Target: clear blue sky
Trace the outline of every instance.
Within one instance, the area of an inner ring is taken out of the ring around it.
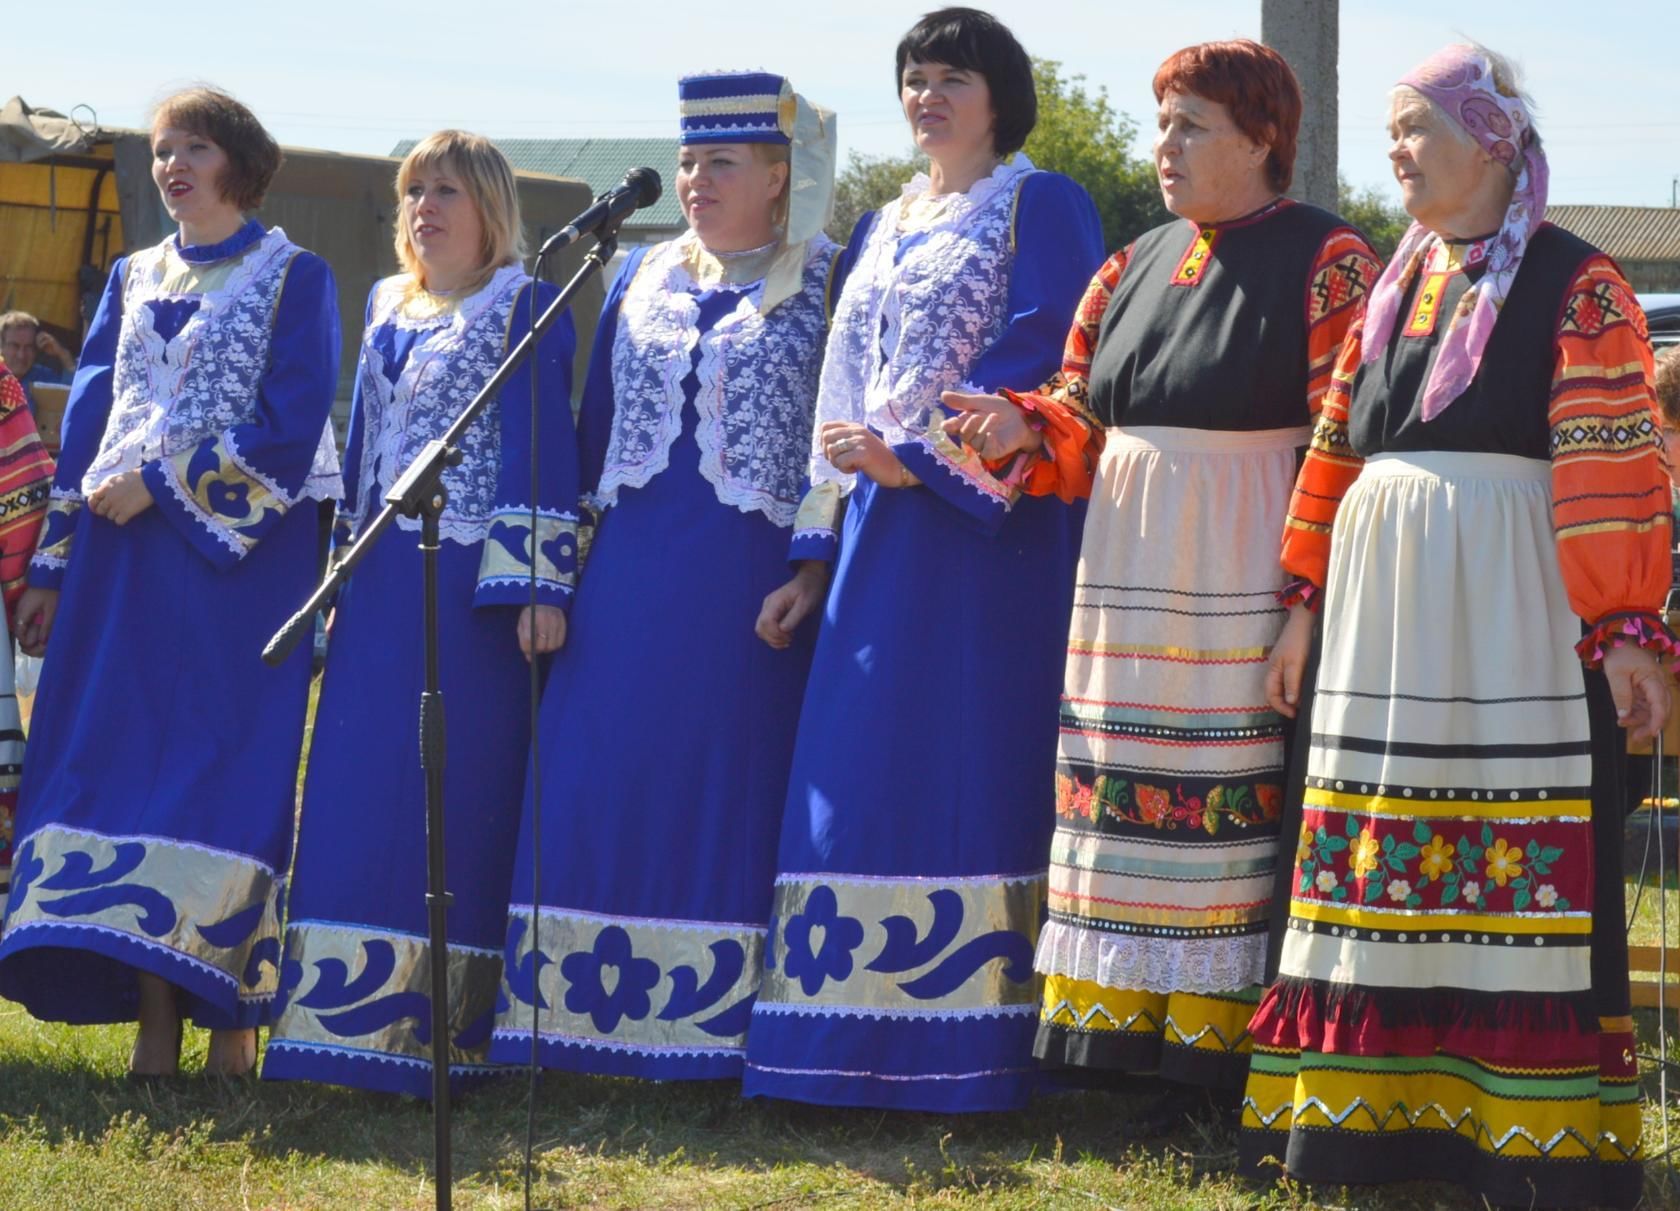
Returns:
[[[675,78],[687,71],[758,66],[788,74],[805,95],[838,111],[843,150],[894,153],[908,145],[891,78],[896,39],[928,5],[877,0],[687,0],[638,0],[586,5],[570,0],[408,0],[402,3],[310,0],[183,10],[130,0],[97,0],[71,6],[16,0],[33,17],[8,22],[12,34],[38,30],[24,45],[8,42],[2,89],[48,109],[90,104],[106,125],[139,125],[150,102],[171,86],[204,78],[244,98],[284,143],[385,154],[396,140],[452,124],[495,136],[661,135],[674,132]],[[1471,5],[1440,0],[1343,0],[1341,16],[1340,167],[1350,181],[1391,190],[1383,132],[1387,89],[1397,75],[1445,42],[1472,36],[1520,60],[1553,162],[1553,201],[1667,205],[1680,167],[1680,9],[1675,0],[1616,0],[1596,5],[1542,0]],[[1158,62],[1182,44],[1259,33],[1261,0],[1002,0],[991,5],[1035,55],[1058,60],[1146,127],[1154,111],[1149,81]]]

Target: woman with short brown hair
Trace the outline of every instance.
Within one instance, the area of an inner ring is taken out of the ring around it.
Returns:
[[[280,162],[278,148],[246,107],[224,94],[198,88],[161,103],[151,128],[153,178],[179,233],[116,262],[90,327],[63,426],[62,450],[40,542],[17,613],[20,645],[45,656],[18,812],[15,874],[0,951],[0,992],[47,1020],[86,1023],[140,1019],[131,1071],[148,1077],[176,1071],[183,1014],[212,1029],[208,1069],[235,1075],[255,1061],[254,1027],[268,1020],[278,979],[280,895],[291,854],[296,783],[310,672],[309,653],[299,650],[277,671],[260,662],[265,641],[307,592],[317,566],[316,502],[338,495],[339,469],[328,421],[340,357],[336,289],[327,264],[251,217]]]

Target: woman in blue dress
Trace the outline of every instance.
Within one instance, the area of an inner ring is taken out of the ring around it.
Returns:
[[[279,147],[244,106],[215,90],[195,89],[164,100],[152,121],[153,177],[179,234],[116,262],[91,324],[63,425],[62,448],[44,529],[17,618],[26,650],[47,647],[20,796],[13,884],[0,951],[0,993],[47,1021],[141,1023],[130,1067],[142,1076],[176,1071],[183,1014],[212,1029],[208,1069],[231,1075],[255,1062],[255,1026],[268,1020],[278,981],[282,884],[291,854],[296,780],[311,666],[304,651],[273,671],[259,659],[265,641],[308,591],[318,563],[317,506],[341,488],[328,419],[337,379],[340,334],[334,281],[326,263],[251,219],[281,159]]]
[[[1081,513],[1052,497],[1018,498],[1019,463],[995,460],[947,435],[942,392],[1040,384],[1054,373],[1075,306],[1103,254],[1102,232],[1091,199],[1068,178],[1036,170],[1019,150],[1037,116],[1031,64],[1018,42],[996,19],[971,9],[947,9],[925,16],[901,41],[896,57],[905,113],[930,165],[895,202],[861,221],[847,252],[853,263],[835,315],[822,377],[813,481],[794,543],[795,558],[837,561],[809,681],[787,797],[763,986],[751,1018],[744,1092],[813,1102],[948,1111],[1016,1108],[1030,1095],[1038,986],[1032,971],[1053,817],[1044,800],[1054,766],[1060,679]],[[820,580],[807,565],[765,604],[759,628],[770,643],[815,599]]]
[[[375,546],[340,595],[311,747],[287,923],[279,1009],[264,1060],[264,1078],[316,1080],[390,1092],[430,1096],[431,953],[427,937],[425,783],[415,744],[416,711],[423,680],[419,520],[405,518]],[[574,326],[563,314],[535,352],[540,408],[537,543],[531,543],[531,362],[522,365],[462,440],[463,461],[442,475],[448,499],[439,527],[440,676],[447,714],[445,786],[452,1084],[493,1071],[484,1058],[498,991],[509,882],[530,731],[529,659],[561,646],[577,563],[576,448],[569,407]],[[369,298],[349,436],[339,534],[347,542],[371,521],[396,478],[455,419],[530,327],[533,302],[542,311],[556,292],[525,274],[516,180],[507,159],[483,137],[447,129],[420,141],[397,172],[396,253],[405,272],[376,284]],[[533,544],[537,555],[537,606],[528,605]]]
[[[676,187],[691,230],[673,241],[631,254],[607,295],[579,416],[584,487],[602,513],[571,618],[574,637],[545,690],[538,728],[540,806],[529,791],[507,932],[506,1002],[491,1044],[492,1059],[521,1062],[530,1055],[534,992],[540,1060],[545,1066],[664,1079],[738,1077],[766,930],[779,817],[813,634],[797,634],[783,652],[755,640],[750,621],[764,595],[785,579],[789,535],[802,492],[838,248],[821,234],[832,192],[834,117],[809,105],[779,76],[754,72],[691,77],[679,82],[682,140]],[[530,929],[533,851],[541,856],[536,931]]]

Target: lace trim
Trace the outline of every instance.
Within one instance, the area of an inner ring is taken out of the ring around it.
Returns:
[[[113,376],[113,402],[97,452],[80,484],[89,493],[114,475],[137,469],[154,458],[169,459],[255,416],[261,378],[269,365],[274,312],[290,266],[299,249],[277,227],[258,240],[215,290],[184,294],[165,292],[160,286],[171,249],[168,243],[133,254],[124,285],[122,329]],[[338,462],[329,424],[325,424],[301,495],[330,500],[340,492]],[[198,305],[173,340],[165,341],[156,329],[149,302],[164,299],[190,300]]]
[[[616,504],[619,489],[642,487],[668,467],[670,447],[681,434],[686,396],[683,384],[693,366],[698,385],[694,401],[700,474],[711,484],[720,502],[746,512],[759,512],[781,528],[792,525],[799,506],[827,326],[825,301],[834,245],[824,240],[812,241],[800,293],[780,304],[768,320],[761,312],[762,281],[742,292],[734,307],[703,333],[699,327],[698,283],[689,264],[695,238],[687,236],[652,249],[625,294],[612,347],[614,418],[605,467],[590,503],[600,509]]]
[[[167,486],[172,497],[184,512],[207,531],[218,543],[240,558],[247,554],[247,547],[231,529],[217,521],[203,510],[181,481],[179,470],[172,461],[165,461],[159,464],[159,476]]]
[[[1164,994],[1176,992],[1219,993],[1242,989],[1264,982],[1266,935],[1210,939],[1168,939],[1106,934],[1052,918],[1041,931],[1034,967],[1041,974],[1062,976],[1105,986]]]
[[[384,280],[379,287],[362,348],[360,376],[364,433],[355,502],[346,502],[352,533],[359,532],[398,475],[415,459],[427,442],[439,437],[494,372],[502,359],[513,309],[520,292],[531,279],[516,265],[499,268],[483,287],[433,315],[420,317],[404,314],[406,274]],[[440,537],[457,545],[474,546],[483,542],[496,515],[501,465],[500,400],[491,403],[461,439],[462,462],[442,473],[449,500],[439,521]],[[384,360],[373,342],[379,330],[388,326],[424,333],[415,343],[394,384],[386,373]],[[422,529],[420,518],[397,517],[397,527],[412,534]]]
[[[1035,169],[1024,155],[1015,157],[917,230],[904,232],[888,213],[877,216],[835,310],[820,386],[816,422],[852,421],[866,424],[892,446],[925,437],[939,413],[939,395],[965,382],[979,359],[1004,331],[1012,258],[1013,202],[1021,181]],[[813,439],[808,470],[813,483],[835,482],[850,490],[856,478],[832,468]],[[906,186],[906,198],[930,188],[920,177]],[[898,257],[901,246],[909,238],[916,240]]]
[[[956,1020],[1003,1017],[1037,1016],[1040,1007],[1033,1003],[1018,1005],[991,1005],[968,1008],[924,1009],[798,1004],[783,1002],[768,1002],[761,1000],[754,1004],[753,1012],[788,1016],[866,1018],[885,1020]]]
[[[654,1058],[670,1056],[730,1058],[744,1053],[745,1047],[707,1047],[676,1045],[659,1047],[588,1038],[540,1029],[537,1033],[540,1039],[579,1049],[642,1055]],[[492,1038],[528,1043],[532,1034],[528,1028],[509,1027],[492,1030]]]

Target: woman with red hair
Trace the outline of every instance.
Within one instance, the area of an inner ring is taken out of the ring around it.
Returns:
[[[995,452],[1029,451],[1028,491],[1092,498],[1083,535],[1061,710],[1048,921],[1038,944],[1036,966],[1046,977],[1035,1053],[1051,1069],[1164,1077],[1157,1118],[1173,1111],[1192,1086],[1237,1094],[1249,1067],[1247,1026],[1264,974],[1268,896],[1278,852],[1286,725],[1265,703],[1265,658],[1285,618],[1276,554],[1297,462],[1328,381],[1333,357],[1379,266],[1366,240],[1338,216],[1288,199],[1302,101],[1294,75],[1275,50],[1241,39],[1187,47],[1166,60],[1153,81],[1159,107],[1155,159],[1164,201],[1176,217],[1111,257],[1091,282],[1068,339],[1061,372],[1037,394],[950,398],[968,413],[949,427]]]

